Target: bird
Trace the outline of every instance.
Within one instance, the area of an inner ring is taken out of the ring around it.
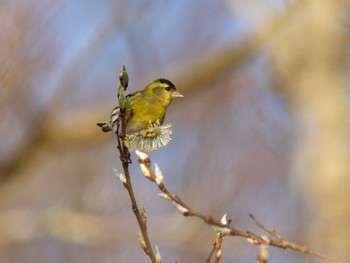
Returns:
[[[161,125],[164,121],[166,110],[174,98],[183,98],[184,96],[178,92],[174,84],[166,78],[159,78],[147,85],[145,89],[128,94],[126,97],[129,98],[131,111],[130,116],[127,120],[126,130],[126,134],[132,134],[149,128],[150,124],[158,123]],[[119,105],[112,110],[110,119],[108,121],[97,123],[97,125],[101,128],[103,132],[115,131],[120,119],[119,117],[120,111]]]

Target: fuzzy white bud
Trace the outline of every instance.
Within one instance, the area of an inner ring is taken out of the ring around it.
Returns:
[[[173,204],[177,209],[180,213],[184,215],[185,214],[188,212],[188,209],[179,204],[175,202],[173,202]]]
[[[158,193],[157,195],[167,200],[171,200],[171,199],[167,194],[163,193]]]
[[[137,155],[139,159],[143,161],[149,158],[147,154],[141,151],[137,150],[135,150],[135,154]]]
[[[143,204],[141,204],[140,213],[143,223],[146,224],[147,220],[147,217],[146,210]]]
[[[161,263],[162,261],[161,256],[157,245],[156,247],[156,256],[155,254],[156,259],[156,263]]]
[[[137,238],[141,247],[141,248],[146,249],[147,247],[143,236],[141,232],[138,232],[138,236]]]
[[[214,231],[221,233],[223,235],[229,235],[231,233],[231,229],[227,227],[223,227],[215,225],[211,225],[211,227],[212,227]]]
[[[141,163],[139,163],[139,166],[141,170],[144,175],[145,176],[149,178],[150,177],[151,177],[150,171],[149,170],[146,166],[145,164]]]
[[[156,163],[155,166],[155,180],[157,185],[161,185],[159,184],[163,183],[163,175],[158,165]]]
[[[125,175],[120,172],[116,169],[114,169],[115,174],[118,179],[124,184],[126,183],[126,180]]]
[[[227,214],[224,214],[224,215],[221,220],[221,223],[225,225],[227,225]]]

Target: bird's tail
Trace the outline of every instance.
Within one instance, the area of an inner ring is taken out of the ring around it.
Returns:
[[[97,123],[98,126],[101,127],[102,131],[104,132],[108,132],[113,130],[110,126],[109,124],[108,126],[108,122],[104,122],[100,123]]]

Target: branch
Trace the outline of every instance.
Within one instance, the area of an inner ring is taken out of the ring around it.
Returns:
[[[151,167],[151,161],[146,154],[138,151],[135,152],[139,158],[139,163],[141,170],[146,178],[155,183],[161,192],[160,196],[168,200],[172,201],[177,210],[184,216],[191,216],[199,218],[213,228],[217,232],[223,235],[237,236],[246,238],[248,242],[254,245],[262,245],[267,247],[270,246],[283,249],[290,249],[304,254],[308,254],[329,261],[334,261],[330,257],[313,251],[307,247],[296,244],[285,239],[277,232],[266,227],[251,214],[250,215],[259,228],[260,228],[274,237],[270,238],[264,235],[259,235],[251,231],[244,231],[231,227],[227,224],[223,223],[211,216],[203,214],[191,208],[178,197],[167,189],[163,182],[163,176],[158,166],[156,164],[154,173]],[[210,259],[205,262],[210,262]]]
[[[139,232],[138,238],[140,245],[146,254],[150,258],[152,263],[156,263],[156,257],[153,251],[151,243],[148,235],[146,222],[147,224],[146,214],[144,209],[140,212],[134,193],[131,181],[129,170],[129,165],[131,162],[130,157],[130,153],[128,149],[123,142],[126,133],[127,117],[127,103],[125,103],[125,99],[124,92],[128,85],[128,79],[125,67],[124,65],[119,78],[120,80],[120,84],[118,90],[118,95],[120,111],[119,118],[120,116],[120,123],[117,123],[117,128],[116,132],[117,140],[117,148],[120,154],[120,160],[122,164],[125,176],[125,180],[122,180],[124,187],[127,189],[132,206],[132,210],[134,213],[141,231],[141,235]],[[119,132],[119,127],[121,123],[121,132]]]
[[[281,248],[288,248],[301,253],[306,254],[312,255],[329,261],[336,261],[324,255],[314,251],[305,246],[301,246],[287,240],[280,234],[275,230],[269,228],[264,225],[257,219],[255,217],[253,214],[249,213],[249,217],[256,223],[256,225],[267,233],[274,237],[282,244]]]

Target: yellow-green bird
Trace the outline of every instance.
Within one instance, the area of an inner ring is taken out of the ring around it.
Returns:
[[[164,120],[166,111],[173,98],[181,98],[184,96],[178,92],[174,84],[170,81],[161,77],[151,83],[143,90],[132,93],[127,95],[130,101],[131,111],[130,117],[127,122],[126,131],[127,134],[131,134],[149,128],[150,123],[156,123],[159,119],[159,123],[162,124]],[[102,128],[102,131],[107,132],[112,130],[116,131],[116,125],[119,120],[119,105],[111,111],[111,116],[108,121],[101,123],[97,123],[98,126]]]

